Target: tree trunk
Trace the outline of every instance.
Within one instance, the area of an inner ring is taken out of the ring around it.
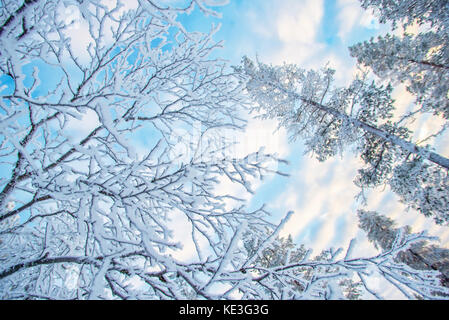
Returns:
[[[305,98],[297,94],[295,94],[297,98],[304,102],[314,106],[323,111],[343,120],[353,124],[357,127],[378,137],[384,140],[392,143],[411,153],[419,155],[424,158],[440,166],[449,170],[449,159],[442,156],[436,153],[428,151],[410,142],[396,136],[383,131],[373,126],[351,117],[339,111],[316,102]]]

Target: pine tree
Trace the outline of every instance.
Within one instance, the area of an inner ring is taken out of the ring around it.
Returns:
[[[418,270],[436,270],[440,272],[441,284],[446,287],[449,287],[449,249],[438,247],[434,245],[430,245],[423,241],[411,245],[411,247],[397,255],[396,260]],[[376,212],[370,211],[358,210],[359,223],[359,227],[366,232],[369,240],[374,244],[376,248],[386,251],[390,249],[400,229],[395,227],[395,222],[391,219]],[[410,234],[412,229],[409,225],[404,228],[405,233]]]

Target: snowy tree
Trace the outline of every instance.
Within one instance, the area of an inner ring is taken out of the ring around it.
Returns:
[[[397,28],[399,24],[406,27],[415,23],[421,24],[428,24],[440,31],[447,31],[449,24],[449,3],[445,0],[404,0],[400,1],[390,0],[360,0],[361,4],[364,9],[370,9],[378,13],[379,13],[381,23],[392,22],[393,28]]]
[[[449,4],[445,1],[369,1],[365,0],[361,3],[363,8],[372,10],[379,16],[381,23],[392,22],[393,29],[397,29],[400,25],[404,31],[402,36],[386,35],[357,44],[349,48],[352,56],[357,58],[358,63],[368,67],[378,76],[382,79],[405,83],[408,91],[416,96],[414,110],[403,117],[400,121],[407,119],[414,121],[413,116],[419,112],[432,112],[448,120],[449,114],[449,56],[448,38],[449,14]],[[409,159],[395,169],[390,185],[395,192],[401,195],[402,199],[424,214],[431,215],[435,208],[444,208],[447,212],[447,204],[449,200],[447,193],[448,178],[447,171],[422,162],[418,159]],[[407,33],[406,28],[414,23],[421,27],[416,35]],[[441,134],[446,129],[447,123],[442,128],[435,136]],[[437,218],[437,222],[442,223],[441,219]]]
[[[217,14],[210,8],[221,1],[196,0],[170,7],[162,1],[44,1],[1,1],[0,66],[6,88],[2,93],[0,116],[2,175],[0,182],[0,237],[1,241],[0,298],[25,299],[181,298],[190,290],[203,297],[209,296],[200,284],[202,278],[198,268],[207,268],[223,260],[233,235],[244,222],[257,226],[267,226],[265,210],[247,211],[244,201],[220,192],[220,179],[224,177],[250,190],[251,179],[267,173],[266,164],[275,157],[258,152],[240,160],[222,156],[229,142],[216,135],[218,142],[205,139],[206,134],[226,128],[242,129],[246,123],[240,118],[246,103],[240,78],[220,60],[209,57],[211,52],[223,45],[213,39],[216,27],[208,34],[187,31],[177,20],[178,14],[187,14],[196,8],[206,14]],[[175,258],[185,243],[175,232],[180,228],[190,230],[194,264]],[[181,158],[172,152],[178,142],[172,135],[179,127],[193,132],[187,146],[190,151]],[[85,31],[86,47],[78,48],[80,31]],[[67,18],[65,12],[70,9],[77,17],[77,22]]]
[[[449,249],[445,248],[441,248],[434,245],[430,245],[423,240],[414,244],[408,249],[397,256],[396,261],[402,262],[415,269],[422,270],[435,270],[439,271],[442,285],[449,288]],[[359,227],[366,232],[370,241],[378,248],[385,250],[389,250],[394,242],[396,235],[400,232],[399,228],[396,228],[393,220],[387,217],[371,211],[358,210],[359,223]],[[411,226],[405,226],[404,232],[411,234]]]
[[[401,37],[389,34],[354,45],[350,49],[351,54],[360,64],[370,67],[375,74],[381,78],[405,83],[408,91],[416,96],[416,104],[421,112],[431,112],[442,115],[445,119],[449,119],[449,85],[447,80],[449,76],[449,14],[449,4],[445,1],[407,1],[393,2],[393,1],[363,1],[365,7],[376,8],[375,12],[380,11],[381,21],[394,21],[392,22],[403,21],[404,25],[416,22],[420,24],[428,23],[420,28],[423,29],[426,25],[428,30],[420,30],[419,34],[413,35],[405,32]]]
[[[359,154],[365,166],[360,169],[355,181],[360,187],[374,187],[387,184],[410,206],[419,210],[427,216],[432,216],[438,224],[449,222],[449,178],[447,174],[449,167],[449,159],[435,152],[428,146],[420,146],[411,140],[411,131],[397,122],[393,121],[394,102],[391,96],[392,86],[377,85],[374,81],[369,83],[364,77],[357,77],[348,88],[340,88],[333,85],[334,70],[327,68],[318,71],[302,69],[295,65],[274,66],[252,61],[245,57],[242,66],[236,69],[247,77],[247,89],[254,102],[253,110],[258,112],[262,118],[274,118],[279,120],[279,125],[288,128],[292,140],[302,138],[308,152],[313,152],[319,161],[323,161],[342,152],[350,146]]]
[[[364,281],[373,271],[384,276],[408,297],[414,292],[425,298],[435,298],[434,291],[439,288],[437,272],[412,269],[396,263],[393,258],[413,243],[428,238],[424,235],[399,235],[391,250],[372,257],[352,258],[349,249],[342,259],[333,250],[330,259],[309,260],[307,256],[292,263],[287,258],[270,265],[260,259],[262,252],[269,252],[291,212],[277,226],[268,222],[266,209],[249,210],[243,200],[220,190],[220,180],[227,179],[250,192],[252,180],[273,172],[267,164],[277,157],[260,152],[241,158],[227,157],[225,151],[231,142],[219,135],[226,128],[243,130],[245,122],[241,117],[249,103],[245,90],[246,79],[209,53],[223,44],[214,41],[215,27],[207,34],[187,31],[177,18],[198,9],[206,15],[218,15],[212,7],[224,1],[196,0],[168,4],[163,1],[35,0],[13,1],[3,0],[0,9],[0,65],[2,84],[0,112],[0,156],[2,161],[0,183],[0,298],[6,299],[229,299],[241,297],[255,299],[283,298],[287,299],[344,298],[337,284],[356,275],[369,293],[379,297]],[[244,244],[247,231],[259,240],[257,250],[247,251]],[[301,272],[304,268],[318,271],[305,278]],[[182,128],[187,136],[175,133]],[[300,292],[296,281],[304,287]]]
[[[338,249],[329,249],[324,251],[316,257],[311,258],[312,251],[300,246],[295,245],[290,238],[279,238],[278,233],[287,217],[281,223],[268,237],[256,235],[256,239],[243,237],[243,249],[245,259],[228,272],[227,278],[233,285],[227,294],[237,291],[240,299],[342,299],[375,298],[382,299],[382,289],[372,287],[372,283],[368,280],[375,276],[377,282],[382,278],[386,282],[395,287],[408,298],[413,299],[418,296],[427,299],[446,299],[448,290],[440,284],[440,273],[434,270],[416,270],[394,259],[417,242],[433,239],[421,233],[417,234],[398,232],[389,250],[384,250],[380,254],[370,257],[352,257],[352,250],[356,244],[353,239],[346,250]],[[250,233],[253,237],[256,233]]]

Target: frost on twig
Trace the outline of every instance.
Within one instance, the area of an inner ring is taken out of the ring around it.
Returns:
[[[238,273],[243,277],[233,276],[235,280],[232,289],[235,293],[246,299],[382,299],[385,288],[393,288],[397,293],[396,297],[435,299],[448,299],[449,289],[440,285],[440,272],[432,270],[417,270],[396,261],[396,256],[400,253],[405,251],[415,243],[426,240],[435,240],[422,233],[418,234],[399,233],[394,243],[390,249],[370,257],[351,257],[351,248],[356,244],[352,240],[343,256],[341,250],[328,250],[310,260],[310,252],[302,246],[296,247],[291,239],[275,238],[263,252],[262,256],[251,264],[244,264],[242,268],[233,272]],[[251,256],[251,252],[257,251],[260,239],[247,245],[247,252]]]

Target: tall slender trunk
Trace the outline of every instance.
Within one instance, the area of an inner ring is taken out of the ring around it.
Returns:
[[[418,154],[424,158],[440,166],[449,170],[449,159],[442,156],[438,154],[424,149],[420,147],[415,144],[394,135],[386,132],[374,126],[368,124],[357,119],[353,118],[342,112],[305,98],[297,94],[294,94],[297,98],[304,102],[309,104],[325,112],[333,115],[336,117],[353,124],[355,126],[380,138],[384,140],[392,143],[413,154]],[[289,94],[293,94],[290,91]]]
[[[440,69],[444,69],[449,70],[449,66],[442,64],[432,62],[425,60],[418,60],[408,57],[403,57],[396,55],[394,55],[380,54],[381,57],[389,58],[390,57],[394,57],[400,60],[406,61],[407,62],[416,64],[421,65],[423,65],[431,67]]]

